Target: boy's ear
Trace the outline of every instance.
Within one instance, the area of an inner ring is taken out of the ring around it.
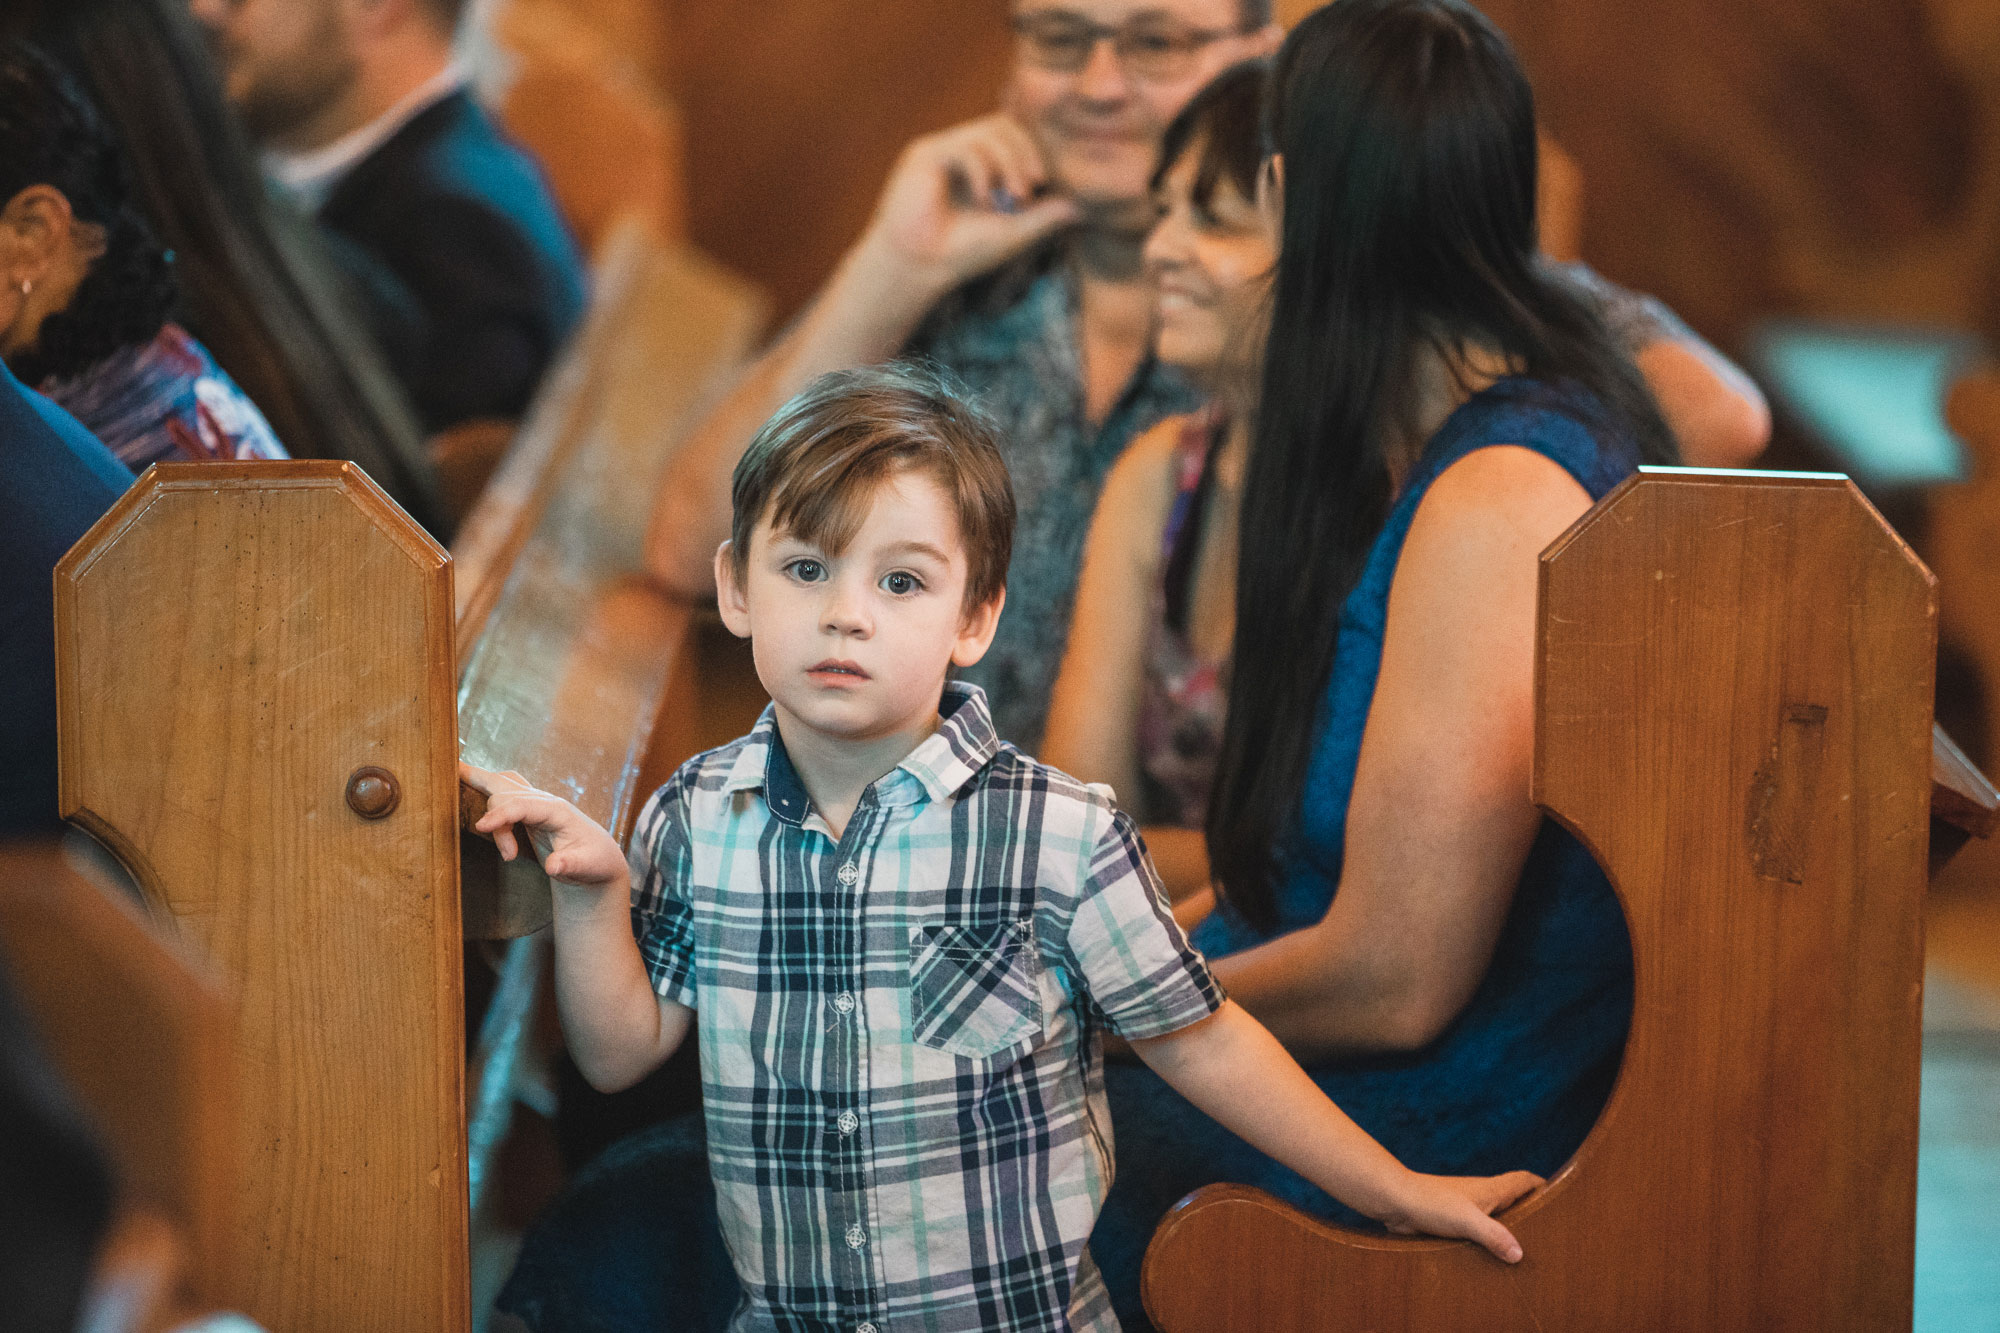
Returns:
[[[714,575],[716,584],[718,610],[727,629],[738,638],[750,638],[750,622],[744,592],[736,575],[732,541],[726,539],[718,546],[714,559]]]
[[[980,661],[990,646],[1006,601],[1006,591],[1004,586],[995,596],[966,616],[955,642],[951,658],[952,664],[966,669]]]

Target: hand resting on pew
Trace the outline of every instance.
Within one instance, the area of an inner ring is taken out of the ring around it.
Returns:
[[[599,1091],[615,1092],[634,1084],[676,1052],[691,1027],[692,1009],[656,996],[632,933],[629,874],[625,855],[611,835],[560,796],[536,789],[516,772],[495,773],[461,762],[460,780],[488,797],[488,811],[474,824],[474,831],[494,838],[504,861],[522,856],[524,831],[553,888],[556,997],[565,1037],[580,1072]]]
[[[1288,1165],[1328,1193],[1400,1235],[1426,1234],[1474,1240],[1506,1263],[1518,1263],[1523,1250],[1510,1231],[1490,1214],[1519,1200],[1544,1183],[1540,1177],[1520,1170],[1493,1177],[1443,1177],[1411,1172],[1329,1100],[1271,1033],[1234,1002],[1227,1001],[1209,1018],[1164,1036],[1131,1040],[1134,1053],[1192,1103],[1260,1151]]]

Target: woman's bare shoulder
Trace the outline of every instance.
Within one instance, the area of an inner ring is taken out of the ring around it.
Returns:
[[[1112,468],[1101,493],[1096,521],[1099,526],[1111,524],[1126,532],[1158,533],[1164,526],[1176,492],[1180,438],[1191,418],[1184,415],[1166,418],[1137,436]]]

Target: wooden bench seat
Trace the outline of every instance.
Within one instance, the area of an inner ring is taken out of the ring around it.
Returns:
[[[0,845],[0,962],[45,1052],[79,1102],[110,1157],[121,1198],[86,1303],[86,1327],[106,1333],[134,1333],[166,1327],[225,1304],[244,1256],[233,1246],[228,1223],[235,1172],[228,1147],[240,1092],[229,1001],[221,985],[164,938],[121,897],[77,873],[53,844]]]
[[[1550,1185],[1505,1215],[1527,1254],[1511,1269],[1465,1244],[1366,1235],[1323,1224],[1246,1187],[1216,1186],[1188,1197],[1160,1225],[1143,1272],[1146,1307],[1166,1333],[1638,1329],[1767,1330],[1908,1329],[1911,1320],[1924,896],[1934,815],[1990,833],[1993,790],[1954,750],[1939,745],[1931,713],[1937,606],[1935,579],[1844,477],[1822,474],[1710,473],[1649,469],[1605,499],[1542,556],[1536,691],[1535,800],[1592,848],[1617,888],[1630,925],[1636,978],[1634,1014],[1618,1083],[1594,1131]]]
[[[670,450],[755,337],[761,304],[739,281],[637,228],[616,242],[600,273],[591,312],[450,554],[436,546],[353,465],[321,462],[155,466],[59,566],[57,600],[62,810],[107,843],[133,871],[148,901],[233,987],[247,1090],[230,1156],[237,1180],[231,1239],[251,1259],[229,1301],[275,1331],[467,1329],[469,1184],[503,1128],[538,964],[532,932],[548,920],[547,885],[531,867],[500,870],[483,842],[463,852],[457,759],[522,770],[618,832],[628,827],[654,756],[656,726],[687,666],[698,614],[636,580],[648,495]],[[463,992],[465,938],[515,938],[468,1077]]]

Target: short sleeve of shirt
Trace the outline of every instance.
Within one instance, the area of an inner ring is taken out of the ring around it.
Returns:
[[[692,768],[684,768],[650,797],[642,809],[627,848],[632,891],[632,928],[652,985],[661,998],[695,1008],[696,1000],[694,921],[691,898],[692,854],[688,801],[694,789]]]
[[[1203,1019],[1221,1007],[1225,997],[1221,988],[1173,918],[1158,879],[1128,815],[1117,811],[1093,848],[1087,881],[1080,889],[1067,940],[1070,966],[1114,1031],[1128,1040],[1162,1036]]]

